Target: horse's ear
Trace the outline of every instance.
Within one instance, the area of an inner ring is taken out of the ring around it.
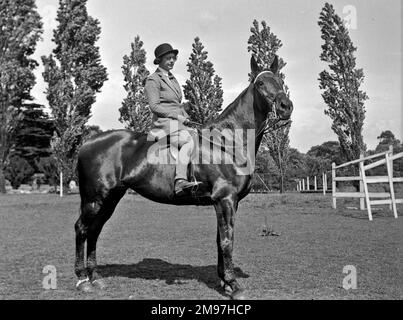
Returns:
[[[251,67],[252,75],[256,76],[260,71],[259,67],[253,55],[252,54],[250,63]]]
[[[274,73],[272,74],[277,74],[277,73],[279,66],[278,56],[276,54],[275,57],[270,67],[270,71]]]

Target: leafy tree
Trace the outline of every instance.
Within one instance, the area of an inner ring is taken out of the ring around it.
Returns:
[[[278,183],[279,179],[278,174],[275,163],[271,157],[268,148],[263,147],[258,150],[255,161],[255,174],[252,179],[252,186],[253,190],[260,189],[266,189],[266,185],[270,190],[279,189],[279,185]],[[264,185],[261,180],[261,178],[264,182]]]
[[[84,136],[82,143],[84,144],[84,143],[92,137],[98,134],[99,133],[103,132],[99,126],[97,125],[86,125],[85,128],[83,136]]]
[[[5,176],[10,182],[13,189],[18,189],[22,183],[28,182],[31,178],[35,171],[25,159],[18,156],[10,156],[10,162],[5,171]]]
[[[189,115],[191,120],[203,124],[212,121],[214,121],[221,111],[223,100],[223,91],[221,85],[221,79],[215,72],[213,65],[208,59],[208,52],[204,50],[204,47],[199,38],[200,37],[196,37],[192,46],[192,52],[187,65],[190,76],[183,87],[184,89],[184,95],[188,102],[186,110]]]
[[[308,162],[308,156],[300,152],[294,148],[290,148],[288,152],[287,169],[283,182],[285,190],[296,189],[296,182],[300,179],[305,178],[309,173],[311,169]],[[272,190],[280,190],[281,186],[281,178],[277,166],[271,156],[267,147],[263,144],[259,150],[256,157],[256,168],[255,172],[263,179],[268,187]],[[263,188],[261,181],[258,177],[254,176],[253,181],[254,185]]]
[[[270,121],[269,120],[266,128],[267,132],[266,138],[263,142],[268,148],[273,159],[277,167],[279,175],[280,192],[283,193],[285,191],[284,186],[284,181],[287,169],[287,162],[289,154],[289,132],[291,124],[291,121],[280,123],[274,119]],[[272,33],[270,28],[265,21],[261,22],[262,29],[260,29],[259,22],[254,19],[251,31],[252,35],[248,38],[248,52],[252,52],[253,55],[260,68],[267,71],[269,69],[278,51],[282,46],[281,42],[274,33]],[[279,58],[279,62],[278,75],[284,80],[285,76],[280,70],[286,65],[283,59]],[[283,89],[289,94],[287,86]]]
[[[307,169],[306,166],[306,155],[298,151],[298,149],[294,148],[290,148],[289,150],[288,167],[287,173],[289,178],[302,178],[306,176]]]
[[[396,139],[394,134],[389,130],[386,130],[381,133],[377,138],[379,142],[375,150],[375,153],[379,153],[385,151],[389,149],[389,145],[394,147],[394,149],[398,149],[400,145],[401,145],[400,140]]]
[[[364,80],[364,76],[363,69],[356,69],[356,59],[354,54],[357,49],[352,42],[347,28],[344,24],[342,19],[336,14],[332,5],[326,3],[320,14],[319,24],[324,42],[320,59],[329,64],[330,71],[324,70],[319,74],[320,89],[324,91],[322,96],[328,108],[325,112],[333,121],[332,130],[337,134],[340,144],[341,150],[347,161],[349,161],[359,158],[360,154],[364,152],[366,147],[364,143],[362,133],[365,116],[364,102],[369,98],[360,88]]]
[[[320,157],[313,156],[308,154],[305,159],[307,171],[307,175],[310,176],[319,176],[324,172],[328,171],[331,164],[328,160]]]
[[[264,70],[269,70],[270,67],[276,55],[278,50],[282,47],[282,43],[280,39],[273,33],[272,33],[270,28],[265,21],[261,22],[262,29],[260,29],[259,23],[257,20],[253,20],[253,25],[250,30],[252,34],[251,35],[248,40],[248,52],[252,52],[253,55],[259,67]],[[281,71],[286,64],[281,57],[278,57],[278,74],[284,81],[285,75]],[[252,75],[249,73],[249,81]]]
[[[20,109],[23,102],[32,99],[30,92],[35,84],[35,77],[32,71],[37,67],[38,63],[31,57],[35,50],[37,43],[41,36],[42,30],[42,24],[34,0],[2,0],[0,3],[0,192],[5,194],[4,168],[8,165],[10,152],[13,148],[15,131],[20,118]]]
[[[103,132],[99,126],[97,125],[89,125],[91,126],[87,126],[87,132],[88,132],[86,136],[86,140],[87,139],[99,133]]]
[[[258,151],[256,155],[255,166],[255,172],[261,173],[265,173],[269,172],[270,168],[270,162],[272,162],[269,151],[267,148],[263,147],[258,150]]]
[[[38,172],[45,174],[45,180],[52,186],[56,186],[59,182],[59,177],[57,163],[56,159],[52,156],[48,156],[50,157],[41,158],[37,161],[36,162],[36,167],[38,168]]]
[[[343,163],[347,161],[346,160],[342,158],[341,154],[340,145],[338,141],[327,141],[320,145],[311,147],[311,148],[307,153],[308,156],[319,158],[326,162],[326,167],[328,171],[331,167],[331,163],[335,162],[338,166],[339,165]]]
[[[284,184],[287,168],[289,156],[289,135],[290,125],[287,125],[282,128],[268,134],[264,138],[264,144],[268,149],[272,159],[273,159],[278,171],[279,177],[279,187],[280,193],[285,193],[285,184]]]
[[[50,146],[50,142],[53,135],[54,127],[53,122],[43,110],[44,106],[33,103],[28,104],[23,104],[22,111],[23,118],[17,126],[15,142],[15,148],[12,154],[24,158],[37,172],[36,161],[40,158],[50,156],[51,152]]]
[[[123,63],[122,70],[125,82],[124,87],[127,93],[127,96],[122,103],[122,107],[119,109],[120,113],[119,121],[125,124],[127,128],[140,133],[147,133],[152,125],[152,115],[148,106],[148,102],[144,92],[144,85],[146,79],[150,73],[145,66],[146,60],[146,52],[143,48],[143,43],[138,35],[137,35],[131,45],[131,54],[123,56]]]
[[[375,149],[368,152],[370,154],[375,154],[386,151],[388,150],[390,146],[393,146],[393,153],[395,154],[399,153],[403,151],[403,145],[400,140],[396,138],[394,134],[390,130],[386,130],[381,132],[381,133],[377,138],[379,142]],[[401,177],[403,172],[403,159],[401,158],[393,161],[393,166],[394,176]],[[374,175],[379,176],[387,174],[386,165],[374,168],[369,171],[370,175]]]
[[[55,125],[55,132],[51,144],[58,167],[64,174],[66,186],[70,180],[75,180],[76,173],[75,171],[78,151],[86,136],[86,124],[91,115],[91,107],[96,99],[96,95],[101,89],[107,78],[106,68],[101,63],[99,49],[95,44],[99,38],[101,31],[98,20],[88,15],[86,6],[87,0],[60,0],[57,16],[58,26],[54,32],[53,40],[57,46],[51,55],[41,57],[45,67],[43,75],[48,85],[47,92],[47,97]]]

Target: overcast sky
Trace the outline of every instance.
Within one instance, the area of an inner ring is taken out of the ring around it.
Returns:
[[[312,146],[337,138],[331,129],[331,120],[323,114],[325,108],[318,85],[318,75],[325,67],[319,58],[323,41],[320,37],[320,30],[317,24],[320,12],[325,2],[321,0],[252,0],[208,0],[200,1],[178,0],[88,0],[88,13],[100,21],[102,31],[100,40],[97,44],[100,48],[102,62],[107,68],[109,77],[92,108],[92,117],[88,123],[98,125],[104,130],[125,127],[118,120],[121,103],[125,95],[121,70],[122,56],[130,53],[130,44],[138,34],[143,41],[148,60],[147,67],[152,72],[156,69],[152,63],[154,48],[161,43],[168,42],[179,50],[178,60],[173,71],[182,86],[187,78],[186,66],[194,39],[198,35],[209,54],[209,59],[214,65],[216,72],[222,79],[224,94],[224,108],[235,99],[247,85],[250,55],[247,51],[247,44],[253,19],[265,20],[284,45],[278,53],[288,65],[283,69],[295,109],[292,118],[293,122],[290,133],[290,145],[305,153]],[[370,149],[375,148],[380,131],[389,129],[402,140],[402,5],[400,0],[332,0],[331,2],[340,16],[353,19],[350,34],[354,44],[358,49],[356,54],[358,67],[364,69],[365,81],[362,88],[370,98],[365,104],[366,116],[364,127],[364,140]],[[35,56],[39,61],[41,55],[48,55],[53,48],[52,29],[56,27],[55,18],[58,6],[58,0],[37,0],[38,10],[42,16],[45,30],[42,41],[38,46]],[[44,94],[45,86],[42,76],[43,68],[42,64],[36,72],[37,80],[33,93],[39,103],[48,105]]]

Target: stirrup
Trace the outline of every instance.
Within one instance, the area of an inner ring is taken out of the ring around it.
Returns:
[[[175,194],[181,194],[185,192],[185,190],[198,186],[201,182],[192,181],[191,183],[190,181],[183,179],[179,179],[175,181],[175,187],[174,185],[175,190]],[[179,182],[179,186],[177,185]],[[180,185],[181,184],[183,185]]]

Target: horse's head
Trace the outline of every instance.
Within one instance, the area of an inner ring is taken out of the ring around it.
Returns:
[[[267,112],[271,112],[280,120],[288,120],[290,117],[293,110],[293,104],[284,91],[284,81],[277,75],[278,67],[278,59],[277,55],[271,65],[269,70],[262,70],[258,65],[253,55],[251,59],[252,83],[254,84],[254,88],[267,104],[268,108]]]

